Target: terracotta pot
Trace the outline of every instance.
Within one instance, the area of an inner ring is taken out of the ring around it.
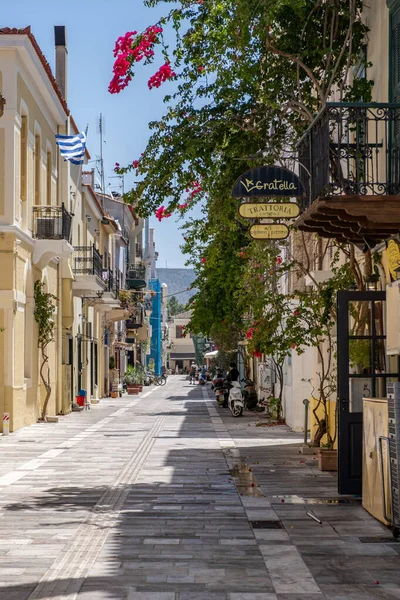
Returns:
[[[135,385],[127,385],[127,390],[128,394],[133,395],[138,394],[139,392],[139,386]]]
[[[337,450],[319,449],[318,456],[319,469],[322,471],[338,471],[338,461]]]

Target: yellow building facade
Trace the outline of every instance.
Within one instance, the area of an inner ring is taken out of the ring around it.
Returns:
[[[57,298],[55,316],[55,339],[48,347],[51,391],[47,415],[66,414],[74,408],[76,397],[81,389],[85,390],[89,401],[96,401],[110,393],[116,377],[121,380],[127,365],[126,320],[130,314],[120,306],[119,291],[125,288],[130,235],[141,242],[142,225],[121,201],[114,207],[112,195],[106,203],[96,189],[93,173],[89,181],[82,173],[82,166],[62,160],[56,142],[56,134],[76,135],[79,131],[67,107],[67,53],[64,28],[56,27],[56,73],[55,77],[29,28],[0,30],[0,346],[0,422],[4,413],[10,414],[10,432],[36,422],[40,416],[45,396],[45,387],[40,379],[40,359],[38,347],[38,331],[34,316],[34,283],[38,280],[44,283],[44,290]],[[110,357],[117,362],[118,369],[110,371]],[[2,97],[6,101],[1,115]],[[138,245],[135,253],[142,254]]]

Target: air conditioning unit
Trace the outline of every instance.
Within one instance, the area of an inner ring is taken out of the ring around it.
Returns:
[[[391,491],[392,501],[392,520],[393,532],[396,538],[400,531],[400,492],[399,488],[400,482],[400,382],[391,383],[387,383],[389,427],[390,464]]]

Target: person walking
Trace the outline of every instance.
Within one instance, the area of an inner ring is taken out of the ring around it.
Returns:
[[[194,362],[191,364],[190,371],[190,385],[195,384],[196,380],[196,366]]]

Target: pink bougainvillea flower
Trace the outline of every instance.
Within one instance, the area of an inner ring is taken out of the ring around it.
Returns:
[[[156,210],[155,215],[156,217],[160,222],[165,218],[171,217],[171,213],[168,213],[165,208],[164,206],[161,206]]]
[[[295,349],[297,345],[294,343],[291,345],[292,350],[293,349]]]
[[[198,69],[200,72],[204,71],[204,66],[199,66]]]
[[[262,357],[262,353],[258,350],[256,350],[253,352],[253,356],[256,358],[260,358]]]
[[[178,207],[180,210],[184,210],[185,209],[189,206],[188,203],[186,203],[178,205]]]
[[[245,253],[244,251],[240,251],[239,253],[238,251],[238,256],[242,257],[240,258],[245,258]]]
[[[133,168],[138,168],[139,164],[139,161],[138,160],[134,160],[132,163]]]
[[[246,333],[246,339],[252,339],[253,337],[254,332],[254,328],[252,326]]]
[[[159,88],[162,83],[176,76],[176,74],[171,68],[170,63],[167,62],[159,68],[159,69],[148,81],[148,87],[150,90],[154,88]]]
[[[276,259],[276,263],[277,265],[281,265],[283,261],[282,257],[280,256],[279,255]]]
[[[297,309],[293,311],[293,315],[296,316],[300,315],[299,314],[299,312]]]
[[[204,264],[206,263],[207,259],[208,258],[204,257],[201,259],[201,263]]]
[[[113,69],[113,77],[108,88],[110,93],[115,94],[123,90],[129,83],[133,75],[131,69],[133,62],[139,62],[145,58],[151,58],[154,54],[153,47],[158,41],[158,34],[162,32],[162,28],[157,26],[149,26],[143,33],[138,35],[136,31],[127,32],[124,36],[119,37],[116,42],[113,53],[115,58]]]

